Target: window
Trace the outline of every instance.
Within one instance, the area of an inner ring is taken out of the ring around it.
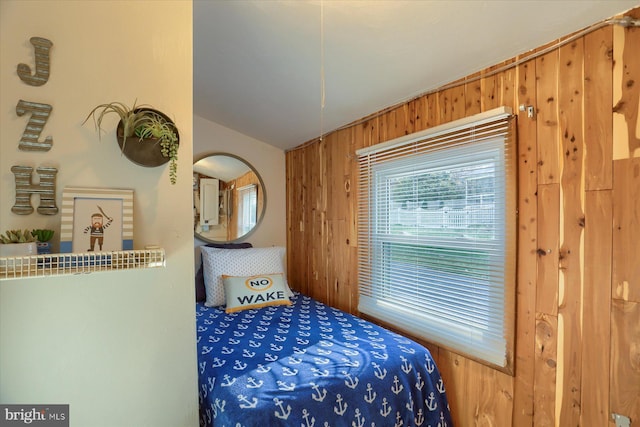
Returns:
[[[514,117],[503,108],[358,151],[360,164],[359,241],[359,310],[436,344],[509,372],[513,369],[513,328],[515,308],[515,214],[516,193],[513,127]]]
[[[239,205],[238,226],[238,235],[241,236],[246,234],[256,226],[257,220],[257,186],[253,184],[238,188],[238,201]]]

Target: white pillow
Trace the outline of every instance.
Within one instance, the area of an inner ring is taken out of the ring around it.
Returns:
[[[202,246],[203,271],[206,295],[205,305],[211,307],[223,305],[226,303],[222,275],[235,276],[250,276],[282,273],[288,297],[292,295],[287,283],[284,262],[285,247],[252,248],[242,249],[221,249]]]
[[[226,313],[231,313],[244,310],[264,307],[269,306],[288,305],[292,305],[287,292],[289,287],[284,283],[284,278],[282,274],[272,274],[268,275],[242,276],[222,276],[226,297]]]

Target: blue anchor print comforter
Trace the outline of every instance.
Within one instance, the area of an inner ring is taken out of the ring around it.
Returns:
[[[293,306],[268,307],[226,314],[223,307],[209,308],[198,302],[196,308],[200,414],[200,426],[241,427],[269,427],[278,426],[323,427],[452,426],[444,385],[434,361],[426,348],[406,338],[296,292],[292,298]]]

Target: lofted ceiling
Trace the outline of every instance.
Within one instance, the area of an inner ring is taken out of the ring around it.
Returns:
[[[639,5],[637,0],[584,1],[580,0],[515,0],[491,1],[471,0],[357,1],[193,0],[194,50],[194,114],[261,141],[286,150],[361,118],[523,53]]]

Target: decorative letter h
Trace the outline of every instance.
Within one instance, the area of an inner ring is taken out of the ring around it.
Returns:
[[[30,198],[32,194],[40,194],[40,204],[37,209],[38,213],[45,215],[55,215],[58,211],[55,199],[55,179],[57,172],[57,168],[45,167],[39,167],[36,169],[41,181],[37,184],[32,184],[31,179],[33,168],[26,166],[12,166],[11,171],[15,174],[16,192],[16,201],[11,210],[15,213],[21,215],[27,215],[32,213],[34,209],[31,205]]]

